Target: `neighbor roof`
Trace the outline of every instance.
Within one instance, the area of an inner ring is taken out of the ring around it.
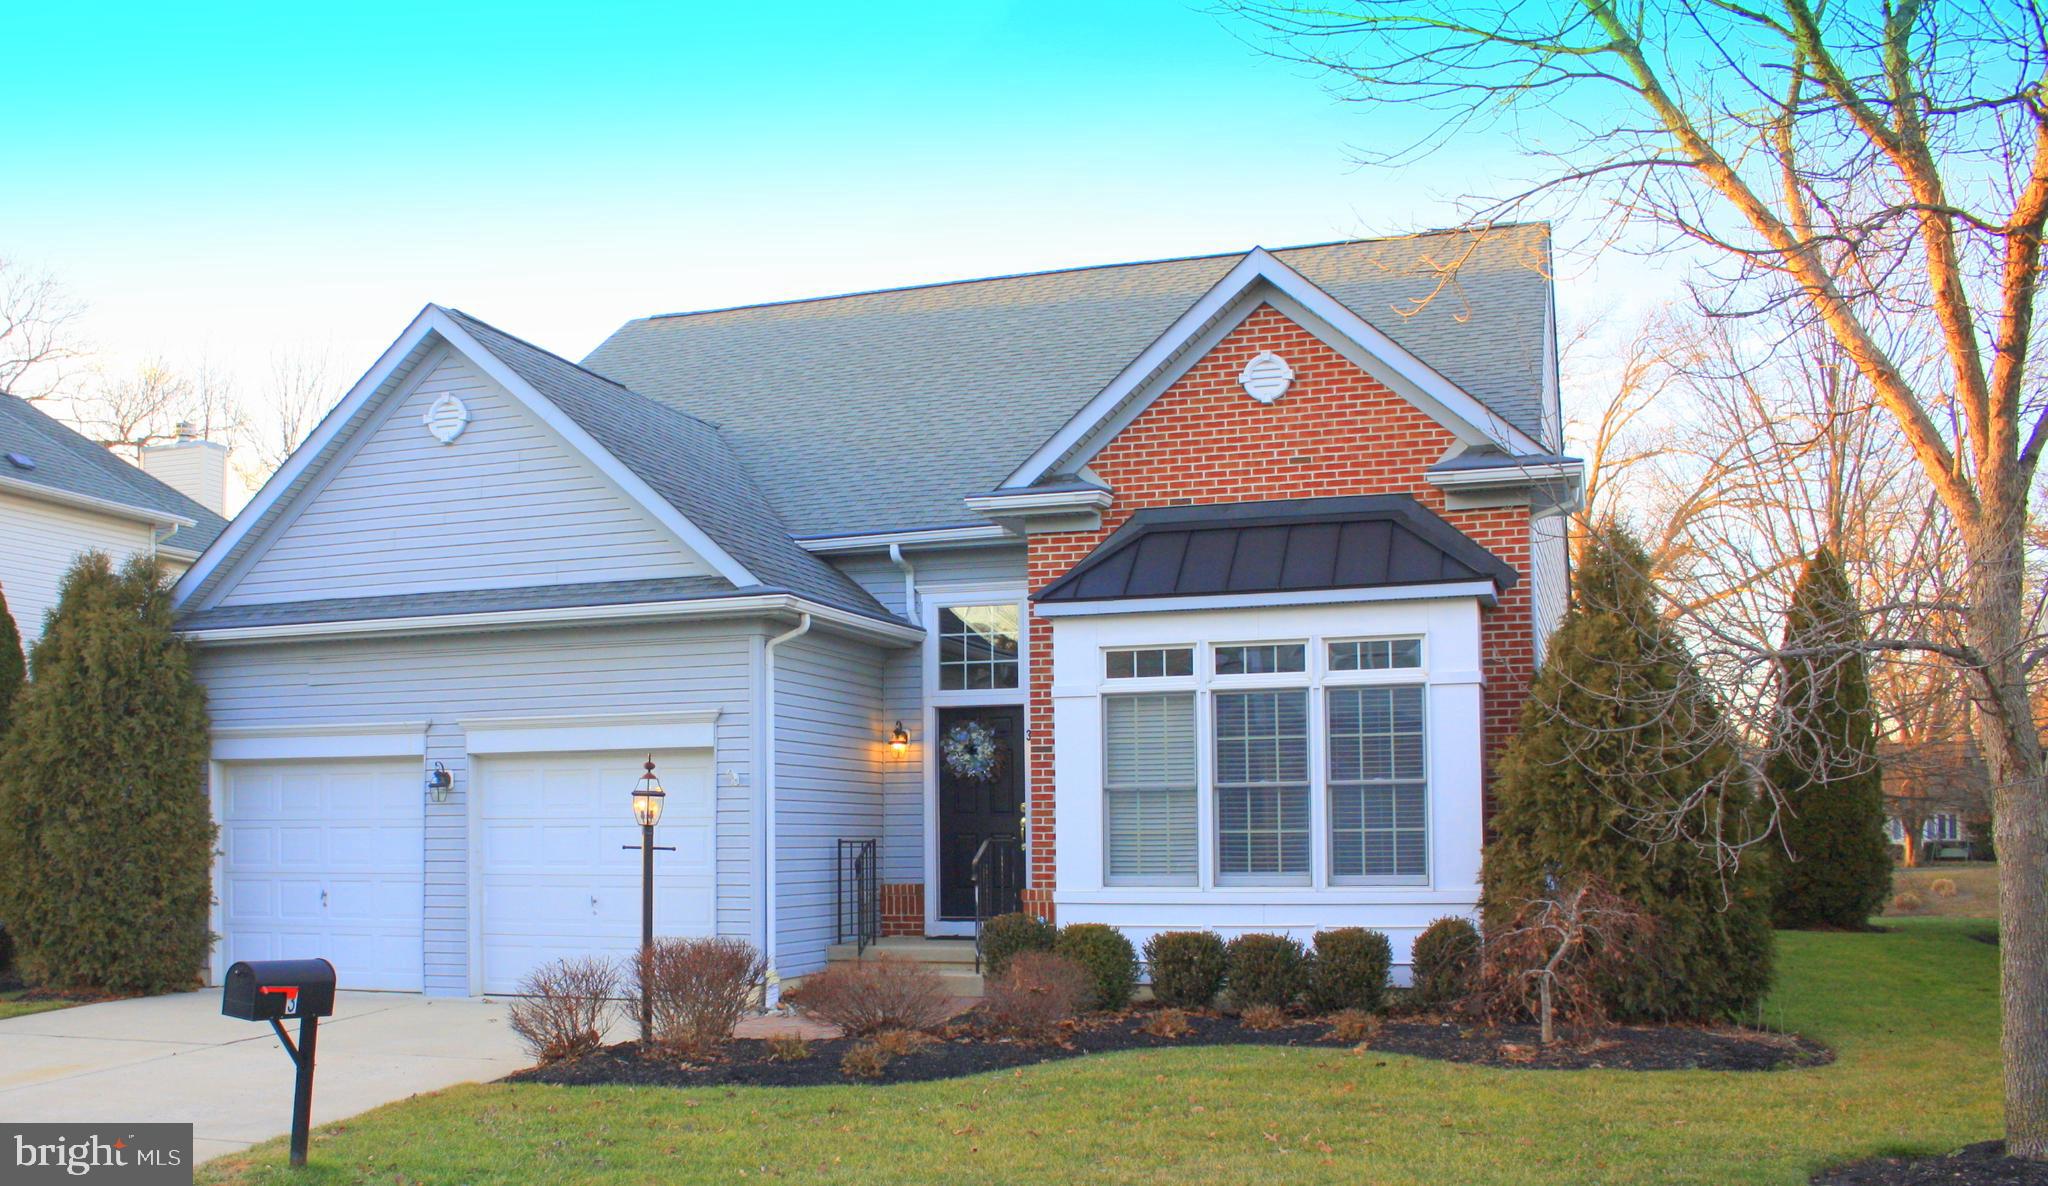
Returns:
[[[1143,509],[1033,599],[1049,603],[1234,594],[1292,593],[1490,581],[1503,590],[1517,582],[1516,570],[1407,495],[1374,495]]]
[[[790,531],[802,537],[985,523],[960,500],[995,487],[1243,258],[1236,253],[978,280],[636,320],[617,330],[584,364],[656,400],[716,423]],[[1550,292],[1547,227],[1519,226],[1281,249],[1273,254],[1531,437],[1549,439],[1544,420]]]
[[[55,494],[95,499],[127,507],[193,520],[193,525],[182,527],[160,542],[161,546],[198,554],[227,526],[224,519],[184,494],[76,432],[20,397],[0,393],[0,477],[26,486],[41,487]],[[15,453],[33,462],[33,469],[22,469],[4,457]]]

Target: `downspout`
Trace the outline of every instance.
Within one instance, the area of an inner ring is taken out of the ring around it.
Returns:
[[[917,603],[916,572],[914,565],[906,558],[899,543],[891,543],[888,548],[889,559],[904,573],[904,618],[913,624],[919,624],[921,618]]]
[[[775,741],[776,723],[776,650],[783,643],[807,634],[812,629],[813,617],[804,611],[795,627],[768,640],[764,652],[764,690],[765,708],[762,729],[765,755],[761,780],[763,800],[763,940],[762,955],[768,971],[762,1002],[771,1010],[779,1005],[780,979],[777,961],[776,770],[778,764]]]

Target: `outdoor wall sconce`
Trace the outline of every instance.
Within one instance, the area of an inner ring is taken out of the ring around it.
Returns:
[[[452,775],[442,762],[437,761],[426,779],[426,785],[435,803],[445,803],[449,796],[453,783]]]
[[[896,756],[900,757],[906,754],[909,746],[909,736],[900,718],[896,723],[889,742],[891,752]]]

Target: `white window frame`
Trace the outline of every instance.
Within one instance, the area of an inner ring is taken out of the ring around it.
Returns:
[[[1204,833],[1208,830],[1202,815],[1204,798],[1201,714],[1203,710],[1203,695],[1192,686],[1192,677],[1162,677],[1155,679],[1132,678],[1108,680],[1098,702],[1102,707],[1100,738],[1102,779],[1101,809],[1103,885],[1111,887],[1142,887],[1197,888],[1203,884]],[[1110,818],[1108,699],[1147,695],[1184,695],[1189,697],[1189,711],[1194,715],[1196,852],[1196,868],[1193,880],[1158,877],[1116,877],[1111,874],[1110,844],[1112,840]],[[1154,684],[1170,682],[1191,685],[1183,687],[1132,688],[1124,685],[1143,683]]]
[[[973,921],[941,920],[939,913],[938,755],[936,745],[939,713],[942,708],[1016,705],[1025,710],[1023,743],[1027,752],[1019,757],[1025,824],[1027,869],[1033,856],[1029,812],[1032,784],[1029,755],[1032,619],[1024,586],[972,583],[936,583],[917,587],[920,615],[925,632],[920,664],[923,699],[921,735],[914,739],[923,769],[923,838],[925,934],[930,935],[972,935]],[[959,606],[1005,604],[1015,603],[1019,612],[1018,688],[939,690],[939,610]]]

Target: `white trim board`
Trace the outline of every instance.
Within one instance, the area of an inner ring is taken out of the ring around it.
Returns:
[[[466,735],[466,748],[469,755],[646,750],[712,749],[715,745],[718,708],[685,712],[580,716],[482,718],[460,721]]]
[[[32,500],[42,501],[95,512],[118,518],[157,526],[186,527],[195,526],[196,520],[188,517],[109,499],[61,490],[0,474],[0,491]]]
[[[967,547],[1021,542],[1022,537],[999,524],[980,525],[798,538],[793,541],[804,550],[817,554],[832,554],[887,550],[890,545],[925,548],[948,547]]]
[[[413,722],[240,727],[213,730],[211,760],[216,763],[235,761],[263,761],[393,757],[425,757],[428,722]]]
[[[1354,604],[1475,598],[1488,607],[1497,602],[1497,590],[1490,580],[1434,585],[1248,594],[1224,594],[1106,600],[1036,603],[1033,608],[1036,615],[1049,618],[1135,614],[1194,610],[1222,610],[1334,604]]]

